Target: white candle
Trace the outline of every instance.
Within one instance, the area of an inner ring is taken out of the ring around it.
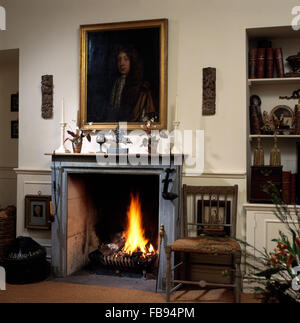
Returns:
[[[64,123],[64,100],[62,97],[62,121],[60,122]]]
[[[175,121],[178,122],[178,95],[176,95],[176,99],[175,112]]]

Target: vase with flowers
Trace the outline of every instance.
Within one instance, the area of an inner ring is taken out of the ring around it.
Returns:
[[[67,133],[71,136],[65,139],[66,142],[68,140],[72,142],[72,146],[74,154],[75,153],[80,153],[82,148],[83,138],[86,137],[86,138],[90,143],[91,141],[91,137],[90,132],[85,132],[77,127],[75,131],[67,130]]]
[[[144,125],[141,125],[141,128],[143,128],[147,135],[147,139],[146,137],[143,142],[143,146],[147,146],[148,154],[155,152],[155,148],[158,142],[157,138],[156,137],[152,132],[152,129],[154,129],[157,127],[154,124],[156,117],[151,117],[153,118],[149,119],[146,120]],[[154,152],[153,150],[154,147]]]

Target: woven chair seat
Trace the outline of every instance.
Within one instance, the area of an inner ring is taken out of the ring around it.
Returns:
[[[229,238],[221,237],[203,236],[198,237],[189,237],[180,239],[170,244],[171,250],[174,251],[190,252],[204,254],[233,254],[240,250],[240,245],[236,240]]]

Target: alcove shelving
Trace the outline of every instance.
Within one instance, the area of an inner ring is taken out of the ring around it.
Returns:
[[[251,134],[250,129],[249,111],[250,99],[251,95],[258,95],[261,100],[261,112],[265,111],[269,114],[275,106],[284,105],[290,107],[293,112],[298,99],[280,99],[279,96],[291,96],[294,91],[300,89],[300,77],[277,77],[275,59],[274,57],[274,78],[247,78],[247,100],[246,109],[247,113],[247,198],[250,202],[250,193],[251,165],[253,165],[253,151],[257,144],[257,138],[260,136],[265,156],[265,165],[269,165],[269,158],[274,142],[274,135],[266,135],[262,134],[258,135]],[[251,48],[257,48],[259,40],[267,40],[271,42],[273,48],[282,48],[284,67],[284,72],[287,73],[293,71],[286,60],[287,56],[296,55],[300,50],[300,31],[296,32],[289,26],[281,27],[253,28],[246,30],[247,40],[247,57]],[[283,171],[290,171],[294,174],[300,171],[298,168],[297,142],[300,142],[300,135],[291,134],[289,135],[277,135],[279,148],[281,153],[281,163],[283,167]],[[248,64],[247,66],[247,77],[248,75]]]

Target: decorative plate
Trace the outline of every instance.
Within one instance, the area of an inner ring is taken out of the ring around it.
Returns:
[[[270,114],[271,118],[273,119],[274,123],[276,129],[292,129],[294,125],[294,113],[290,107],[285,105],[278,105],[273,108]]]

